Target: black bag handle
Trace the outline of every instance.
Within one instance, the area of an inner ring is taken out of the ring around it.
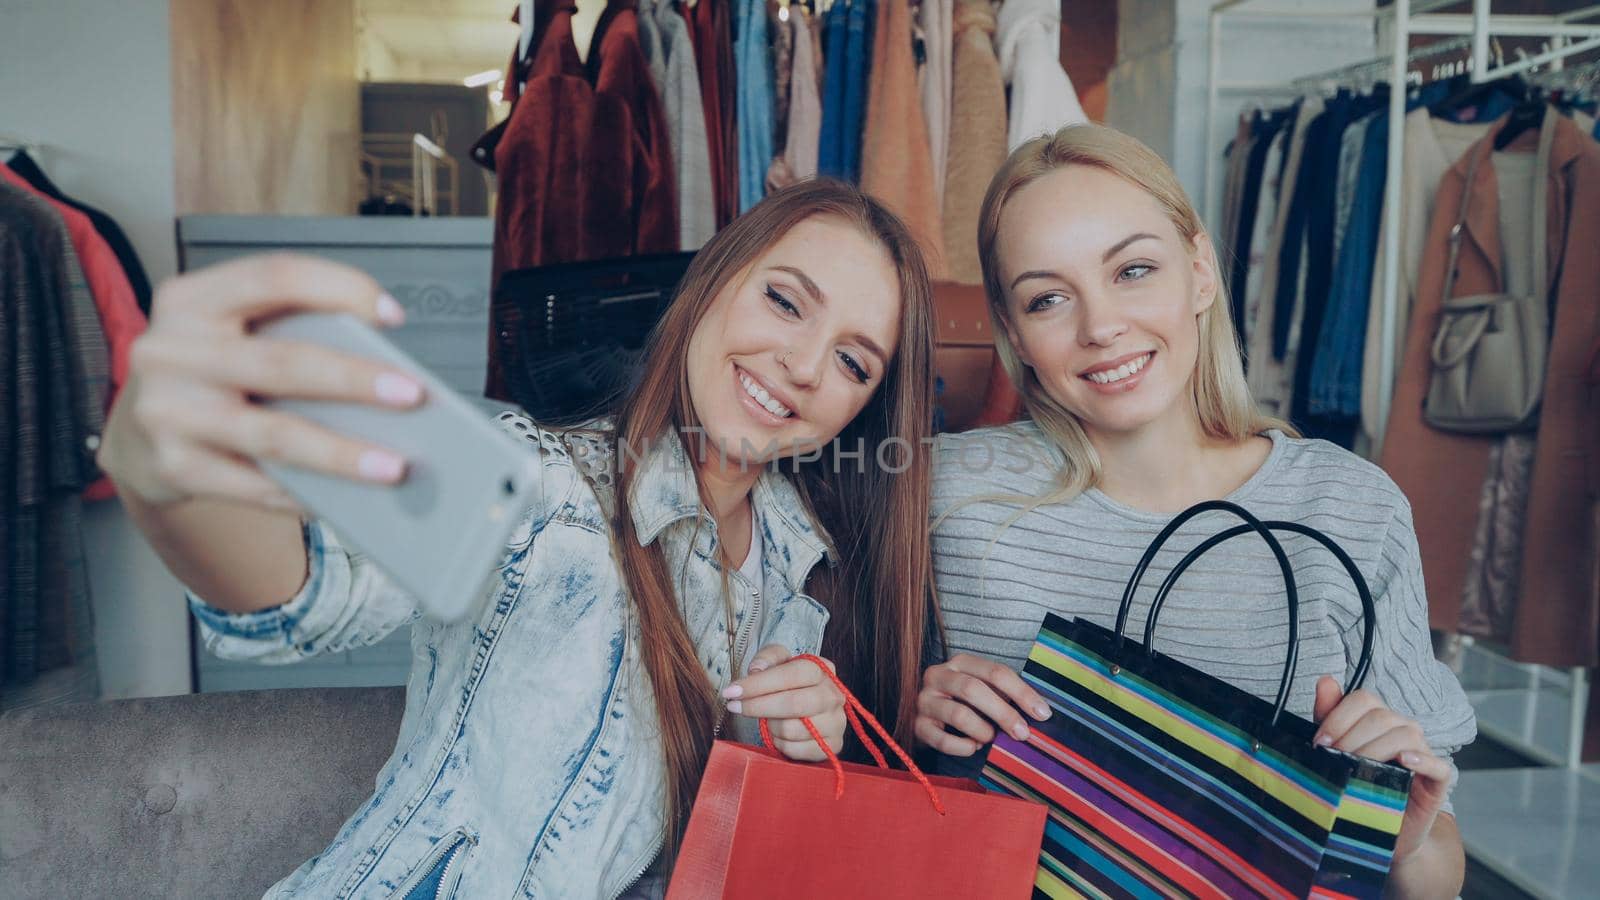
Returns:
[[[1375,604],[1367,582],[1354,561],[1342,547],[1320,530],[1296,522],[1269,521],[1262,523],[1270,530],[1296,533],[1312,538],[1328,549],[1338,560],[1354,582],[1363,609],[1363,640],[1357,664],[1345,687],[1346,695],[1359,689],[1368,676],[1372,659],[1376,616]],[[1172,570],[1159,588],[1148,615],[1144,636],[1147,652],[1153,652],[1152,644],[1155,626],[1161,611],[1178,578],[1196,561],[1207,552],[1221,543],[1254,530],[1250,525],[1241,525],[1212,536],[1189,552]]]
[[[1286,664],[1274,704],[1270,725],[1275,727],[1287,703],[1290,689],[1298,662],[1298,640],[1299,598],[1292,568],[1281,545],[1264,523],[1238,504],[1223,500],[1211,500],[1196,504],[1172,519],[1149,545],[1125,588],[1116,620],[1114,654],[1121,659],[1127,621],[1136,591],[1154,557],[1175,532],[1194,517],[1210,511],[1228,512],[1244,520],[1245,525],[1236,527],[1259,534],[1277,559],[1284,581],[1289,617],[1288,621],[1289,643]],[[1120,672],[1120,665],[1111,668],[1113,677]],[[1156,606],[1152,605],[1150,617],[1153,621]],[[1192,551],[1184,559],[1192,562],[1188,557],[1196,555]]]

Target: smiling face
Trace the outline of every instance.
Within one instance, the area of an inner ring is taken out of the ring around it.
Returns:
[[[1071,164],[1044,175],[1013,194],[1000,215],[997,245],[1000,281],[1005,289],[1008,337],[1047,395],[1076,416],[1090,435],[1127,435],[1174,416],[1194,416],[1191,384],[1200,347],[1199,316],[1215,302],[1217,279],[1206,235],[1186,240],[1158,201],[1137,186],[1102,168]]]
[[[688,346],[687,371],[691,401],[709,447],[720,449],[727,465],[756,465],[831,441],[864,408],[883,381],[897,347],[901,309],[900,289],[896,270],[884,249],[853,225],[834,217],[816,217],[799,222],[720,292],[698,324]]]

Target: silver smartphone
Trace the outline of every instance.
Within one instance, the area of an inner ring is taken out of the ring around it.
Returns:
[[[498,570],[510,534],[542,495],[542,471],[536,448],[511,437],[482,412],[366,323],[347,314],[307,313],[285,317],[258,328],[256,333],[270,338],[311,343],[392,366],[423,384],[427,395],[422,405],[405,411],[344,402],[277,400],[270,405],[314,421],[329,429],[400,453],[408,462],[407,478],[396,486],[365,483],[262,460],[259,466],[337,534],[341,541],[373,560],[433,618],[455,622],[468,614]]]

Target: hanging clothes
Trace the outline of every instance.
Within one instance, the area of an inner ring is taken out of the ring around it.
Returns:
[[[805,10],[802,5],[788,4],[788,0],[783,0],[787,5],[780,6],[772,2],[765,3],[768,14],[768,28],[772,38],[771,59],[774,82],[773,126],[772,147],[783,148],[786,144],[788,112],[792,88],[795,30],[791,22]]]
[[[1010,92],[1008,151],[1013,150],[1032,138],[1053,133],[1064,125],[1088,123],[1070,79],[1060,63],[1060,4],[1052,0],[1006,0],[1000,5],[997,37],[995,43],[998,60]]]
[[[554,263],[677,251],[679,244],[674,168],[665,114],[642,51],[634,0],[612,0],[596,25],[587,63],[580,61],[572,32],[573,6],[540,11],[534,50],[516,74],[526,73],[525,88],[515,93],[519,77],[507,78],[508,91],[514,94],[509,118],[479,140],[473,157],[492,160],[499,179],[493,251],[494,284],[505,270]],[[506,400],[498,336],[503,327],[492,308],[485,396]]]
[[[638,12],[641,47],[661,97],[669,134],[676,185],[680,250],[699,250],[716,232],[716,209],[708,137],[697,65],[687,23],[669,0],[642,0]]]
[[[813,48],[814,24],[809,13],[803,6],[791,5],[791,25],[794,45],[787,126],[783,153],[774,161],[767,174],[768,190],[777,190],[804,179],[814,177],[818,171],[818,152],[823,112],[818,84],[817,59]]]
[[[1240,338],[1240,347],[1247,346],[1249,283],[1249,268],[1259,219],[1265,211],[1261,187],[1267,175],[1267,163],[1273,147],[1282,147],[1278,137],[1286,125],[1288,112],[1268,116],[1255,115],[1250,124],[1252,139],[1245,154],[1231,241],[1227,246],[1232,253],[1230,273],[1227,283],[1233,321]],[[1275,199],[1271,205],[1275,210]]]
[[[89,216],[94,228],[114,253],[129,283],[141,313],[148,318],[152,297],[152,289],[147,274],[133,245],[117,222],[102,211],[69,197],[59,190],[26,150],[19,150],[4,164],[47,197],[69,206]]]
[[[1327,320],[1314,349],[1307,403],[1311,416],[1353,425],[1360,419],[1362,366],[1372,279],[1371,267],[1383,211],[1387,162],[1388,114],[1380,111],[1346,131],[1360,146],[1347,145],[1345,152],[1354,157],[1348,190],[1350,198],[1342,235],[1336,240],[1336,262],[1326,304]]]
[[[8,183],[0,183],[0,345],[12,349],[5,359],[8,377],[0,381],[0,433],[10,437],[0,445],[0,482],[7,505],[0,512],[0,547],[8,563],[0,577],[0,709],[97,699],[98,677],[94,659],[92,621],[81,529],[81,494],[98,474],[87,440],[103,430],[109,366],[105,339],[92,295],[60,213],[38,197]]]
[[[846,0],[846,51],[845,82],[842,101],[842,130],[839,136],[841,167],[845,179],[859,186],[861,173],[861,154],[872,43],[871,29],[877,6],[876,0]]]
[[[927,127],[930,155],[934,176],[934,200],[942,210],[949,152],[952,88],[954,0],[922,0],[918,10],[918,27],[922,36],[923,60],[918,72],[924,120]]]
[[[1358,98],[1342,92],[1328,103],[1324,114],[1320,153],[1311,161],[1310,181],[1303,180],[1307,173],[1302,173],[1301,185],[1309,187],[1306,222],[1305,281],[1300,297],[1300,325],[1291,392],[1291,419],[1307,436],[1327,439],[1347,448],[1351,446],[1354,430],[1353,422],[1330,421],[1312,414],[1309,410],[1311,370],[1325,317],[1333,275],[1333,251],[1338,200],[1337,193],[1343,135],[1351,123],[1376,101],[1371,98]]]
[[[824,73],[822,93],[822,122],[819,138],[819,174],[825,177],[845,179],[841,136],[843,132],[845,77],[847,53],[847,2],[835,2],[826,9],[822,16]]]
[[[1560,277],[1553,289],[1552,339],[1538,432],[1511,649],[1514,659],[1556,666],[1594,666],[1600,659],[1600,601],[1595,574],[1596,520],[1592,493],[1585,481],[1589,463],[1600,451],[1600,399],[1590,391],[1586,379],[1591,355],[1600,337],[1600,255],[1593,251],[1600,238],[1600,220],[1591,213],[1600,207],[1600,147],[1564,117],[1555,123],[1548,175],[1548,271]],[[1416,530],[1429,583],[1430,618],[1435,629],[1454,630],[1458,624],[1476,522],[1477,489],[1486,479],[1495,437],[1447,433],[1429,428],[1420,414],[1431,373],[1430,349],[1443,298],[1448,233],[1455,224],[1465,190],[1472,194],[1460,249],[1456,296],[1496,291],[1503,282],[1504,266],[1495,165],[1488,159],[1478,166],[1472,184],[1464,183],[1470,156],[1454,163],[1441,182],[1417,285],[1417,293],[1381,462],[1413,503]],[[1512,147],[1521,151],[1537,134],[1523,134]],[[1488,135],[1468,152],[1489,152]]]
[[[1404,126],[1401,186],[1399,278],[1396,291],[1394,320],[1397,333],[1391,352],[1393,371],[1398,374],[1416,299],[1416,285],[1438,186],[1451,165],[1488,132],[1489,122],[1458,123],[1434,117],[1425,105],[1407,114]],[[1377,235],[1363,349],[1360,404],[1363,429],[1376,456],[1381,451],[1387,422],[1379,417],[1383,390],[1379,370],[1382,352],[1383,279],[1387,253],[1387,220],[1382,220]]]
[[[1322,112],[1323,104],[1321,97],[1311,96],[1299,100],[1285,150],[1277,200],[1276,216],[1263,255],[1261,270],[1261,291],[1257,313],[1250,331],[1247,380],[1258,405],[1268,415],[1287,417],[1292,383],[1293,359],[1279,359],[1273,352],[1274,335],[1277,325],[1277,291],[1284,286],[1279,271],[1285,251],[1291,221],[1296,211],[1293,207],[1311,124]],[[1294,230],[1294,241],[1304,243],[1303,227]],[[1297,323],[1290,321],[1290,335],[1298,337]],[[1303,278],[1302,272],[1291,283],[1297,290]],[[1295,347],[1292,339],[1287,345]]]
[[[738,210],[741,214],[756,205],[765,194],[765,175],[773,157],[774,105],[774,86],[765,0],[732,0],[740,6],[736,17],[738,33],[734,45],[737,79],[738,175]]]
[[[1259,151],[1265,143],[1265,151],[1257,174],[1250,182],[1256,189],[1247,193],[1247,198],[1254,196],[1255,214],[1249,231],[1241,229],[1241,242],[1237,252],[1237,262],[1245,270],[1241,281],[1236,274],[1236,282],[1243,285],[1239,291],[1243,305],[1240,321],[1243,325],[1241,347],[1248,348],[1252,345],[1254,326],[1260,309],[1266,250],[1271,240],[1270,232],[1276,221],[1285,150],[1289,142],[1295,107],[1282,111],[1282,120],[1273,129],[1270,142],[1263,141],[1256,146]],[[1254,172],[1256,164],[1252,159],[1251,167]]]
[[[945,260],[950,279],[963,284],[981,284],[982,275],[977,246],[977,224],[983,198],[989,183],[1007,157],[1007,117],[1005,85],[993,44],[996,20],[987,0],[956,0],[953,24],[954,41],[949,152],[943,214]]]
[[[76,257],[85,275],[98,319],[97,333],[104,335],[110,366],[109,394],[105,400],[107,409],[127,379],[133,343],[146,330],[147,322],[120,261],[109,245],[98,233],[88,215],[42,192],[7,166],[0,164],[0,180],[23,192],[33,195],[53,208],[65,225]],[[86,499],[96,501],[109,499],[116,494],[110,479],[102,477],[88,487]]]
[[[1223,248],[1234,246],[1238,238],[1238,221],[1242,211],[1244,179],[1255,136],[1248,116],[1242,115],[1237,118],[1234,136],[1225,147],[1224,181],[1220,195],[1220,226],[1213,236],[1220,255]],[[1228,288],[1232,283],[1225,283]]]
[[[923,249],[930,276],[937,280],[944,277],[942,213],[935,197],[932,159],[919,94],[912,43],[912,13],[907,0],[878,0],[866,121],[863,136],[861,189],[878,199],[903,220]]]
[[[708,146],[714,181],[717,229],[724,227],[737,215],[739,162],[736,123],[736,74],[729,6],[730,0],[693,0],[682,7],[682,14],[688,22],[698,67],[704,114],[708,132]]]

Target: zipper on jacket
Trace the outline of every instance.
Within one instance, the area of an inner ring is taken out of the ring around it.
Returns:
[[[476,844],[476,837],[469,835],[462,829],[456,829],[452,834],[454,838],[441,840],[439,845],[423,864],[418,866],[407,880],[393,896],[399,898],[405,898],[423,881],[431,874],[447,854],[451,854],[450,862],[446,864],[446,876],[463,846]],[[442,878],[440,884],[441,891],[445,882]]]
[[[443,900],[453,894],[461,874],[456,870],[467,846],[472,842],[471,837],[457,842],[450,851],[438,886],[436,891],[434,900]]]
[[[748,589],[751,599],[751,604],[737,635],[730,664],[736,667],[730,680],[737,680],[743,675],[738,669],[744,665],[744,655],[749,649],[747,645],[753,633],[755,624],[759,617],[763,600],[761,591]],[[742,585],[744,581],[743,575],[735,575],[736,580]]]
[[[612,894],[609,900],[617,900],[634,887],[639,882],[655,863],[665,842],[665,836],[661,835],[657,840],[652,851],[648,855],[647,860],[639,870],[619,890]]]

